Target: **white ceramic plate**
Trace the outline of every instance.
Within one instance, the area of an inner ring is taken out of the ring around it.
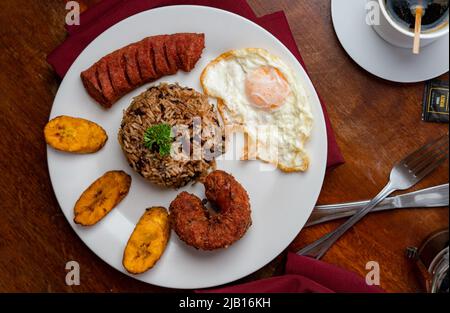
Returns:
[[[449,36],[448,34],[427,46],[422,48],[419,55],[414,55],[411,50],[397,47],[390,44],[383,39],[374,31],[373,27],[366,23],[366,13],[365,6],[368,0],[332,0],[332,17],[335,31],[342,45],[346,51],[355,62],[370,73],[384,79],[396,82],[409,83],[424,81],[434,78],[449,71]]]
[[[307,173],[284,174],[279,171],[260,171],[261,162],[219,161],[218,167],[233,174],[248,191],[251,200],[253,224],[244,237],[229,248],[212,252],[199,251],[184,244],[173,231],[166,251],[155,267],[146,273],[132,277],[151,284],[175,288],[201,288],[221,285],[241,278],[261,268],[285,249],[303,227],[313,209],[321,189],[325,171],[327,151],[326,130],[322,110],[313,86],[305,72],[291,53],[272,35],[257,25],[239,16],[221,10],[195,6],[173,6],[146,11],[131,17],[110,28],[93,41],[76,60],[62,82],[55,99],[50,118],[63,114],[86,118],[102,125],[110,137],[104,148],[95,154],[75,155],[58,152],[48,147],[47,151],[50,176],[57,199],[68,221],[81,239],[101,258],[119,271],[126,273],[121,264],[124,246],[145,208],[157,205],[168,207],[179,191],[161,189],[150,184],[133,171],[128,165],[116,138],[124,109],[131,103],[132,98],[146,89],[150,85],[143,86],[124,97],[109,110],[105,111],[88,96],[81,83],[80,72],[111,51],[147,36],[166,33],[189,32],[204,32],[206,36],[206,48],[201,59],[192,72],[163,78],[162,81],[175,82],[201,90],[199,80],[200,73],[210,60],[227,50],[248,47],[262,47],[280,56],[288,63],[305,83],[315,118],[315,123],[311,141],[307,145],[312,161]],[[73,207],[80,194],[96,179],[106,171],[122,169],[132,176],[132,185],[128,196],[107,216],[93,227],[86,228],[73,224]],[[198,184],[181,189],[204,197],[203,185]]]

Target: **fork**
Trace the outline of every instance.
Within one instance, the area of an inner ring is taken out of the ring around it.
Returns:
[[[408,156],[394,166],[390,174],[390,179],[388,183],[376,197],[374,198],[360,211],[335,230],[300,250],[297,254],[313,257],[317,259],[321,259],[334,243],[348,230],[359,221],[389,195],[395,191],[409,189],[442,164],[448,157],[448,133],[438,139],[425,145]]]

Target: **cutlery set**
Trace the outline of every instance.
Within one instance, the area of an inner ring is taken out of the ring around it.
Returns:
[[[409,193],[387,198],[374,208],[372,212],[378,212],[398,209],[417,208],[430,208],[445,207],[449,206],[449,183],[437,186],[428,188]],[[316,206],[309,219],[306,225],[307,227],[338,219],[352,216],[369,203],[369,199],[365,201],[352,202],[330,205],[322,205]]]
[[[399,196],[387,198],[389,195],[398,190],[407,190],[415,185],[446,161],[448,157],[448,134],[432,142],[425,145],[408,156],[396,164],[391,171],[389,182],[376,197],[369,201],[355,202],[346,204],[322,206],[316,207],[306,226],[310,226],[339,218],[351,216],[346,222],[333,231],[298,251],[298,254],[313,257],[320,260],[330,248],[343,234],[364,217],[371,212],[388,210],[399,208],[448,206],[449,199],[448,190],[448,184],[430,188]]]

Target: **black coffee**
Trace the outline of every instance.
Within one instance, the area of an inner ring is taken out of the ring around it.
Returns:
[[[422,18],[422,31],[426,31],[434,28],[440,24],[443,23],[448,13],[449,5],[449,1],[447,0],[386,0],[386,8],[389,14],[399,23],[408,28],[413,29],[415,28],[415,16],[411,8],[420,3],[422,3],[425,7],[425,13]]]

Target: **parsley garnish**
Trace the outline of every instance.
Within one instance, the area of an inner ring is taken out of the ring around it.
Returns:
[[[170,154],[171,149],[171,145],[173,140],[171,136],[171,126],[167,124],[159,124],[152,126],[147,129],[144,134],[144,146],[150,150],[154,150],[155,148],[159,152],[160,156],[164,157]]]

